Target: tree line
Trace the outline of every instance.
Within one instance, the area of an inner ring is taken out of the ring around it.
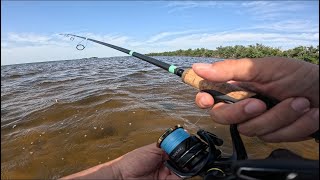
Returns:
[[[202,57],[225,58],[258,58],[272,56],[276,56],[292,58],[306,61],[315,64],[319,64],[319,44],[317,47],[309,46],[300,46],[290,49],[286,50],[282,50],[278,48],[271,47],[260,44],[245,46],[241,45],[229,46],[222,47],[222,46],[218,47],[214,50],[207,49],[203,48],[190,49],[186,50],[181,50],[157,53],[150,53],[146,55],[153,56],[183,56]]]

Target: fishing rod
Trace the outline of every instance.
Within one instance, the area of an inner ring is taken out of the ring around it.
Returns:
[[[178,68],[177,66],[169,64],[148,56],[139,53],[132,50],[130,50],[117,46],[108,43],[85,37],[72,34],[59,34],[67,37],[71,36],[70,40],[74,40],[75,37],[82,39],[84,39],[75,47],[79,50],[83,50],[86,46],[80,43],[85,40],[87,46],[87,42],[90,41],[109,47],[130,55],[159,67],[171,73],[181,77],[182,81],[187,84],[201,91],[209,93],[215,100],[215,102],[235,103],[244,99],[251,98],[256,98],[262,100],[266,104],[268,109],[272,108],[274,106],[280,102],[277,99],[252,92],[231,84],[227,83],[216,83],[208,81],[199,76],[190,68],[186,69]],[[319,130],[309,136],[315,138],[318,143],[319,137]]]
[[[220,101],[228,103],[234,103],[244,99],[249,98],[255,97],[264,101],[267,105],[270,108],[278,102],[273,99],[262,96],[255,93],[227,83],[215,83],[205,80],[199,76],[190,68],[185,70],[181,68],[179,68],[174,65],[169,64],[158,60],[154,58],[141,54],[132,50],[130,50],[117,46],[104,42],[89,38],[72,34],[59,34],[61,35],[75,37],[80,38],[86,41],[90,41],[112,48],[130,55],[152,64],[161,68],[182,78],[183,82],[192,86],[193,87],[210,94],[214,97],[216,102]],[[82,50],[86,47],[80,43],[76,46],[78,50]]]

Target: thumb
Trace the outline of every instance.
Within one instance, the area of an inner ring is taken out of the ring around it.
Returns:
[[[266,62],[252,59],[241,59],[237,60],[226,60],[218,62],[212,63],[214,64],[197,63],[193,64],[192,69],[193,67],[194,72],[203,78],[214,82],[226,82],[230,80],[241,81],[249,81],[253,82],[257,80],[259,75],[259,77],[270,77],[265,74],[269,72],[265,71],[264,72],[266,66]],[[266,81],[266,79],[259,79],[262,81]]]

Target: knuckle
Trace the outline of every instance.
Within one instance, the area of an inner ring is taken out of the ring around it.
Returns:
[[[238,124],[238,131],[242,134],[246,136],[251,137],[255,136],[255,133],[253,129],[245,125],[240,124],[239,126]]]
[[[211,112],[212,117],[214,117],[215,118],[217,122],[221,122],[224,124],[232,124],[241,123],[246,121],[250,119],[250,118],[246,113],[245,114],[243,109],[244,103],[242,102],[238,102],[240,103],[229,104],[221,103],[217,103],[213,108]]]
[[[273,143],[282,142],[280,140],[272,137],[273,136],[267,135],[261,135],[263,136],[258,136],[258,138],[266,142]]]
[[[225,111],[212,111],[210,114],[213,119],[217,122],[221,123],[222,124],[228,125],[229,124],[233,124],[237,123],[238,119],[236,115],[233,113],[228,113]]]
[[[216,122],[220,123],[221,124],[227,125],[229,124],[233,124],[231,119],[229,114],[228,116],[224,111],[217,110],[219,111],[214,110],[213,109],[210,113],[211,118]]]

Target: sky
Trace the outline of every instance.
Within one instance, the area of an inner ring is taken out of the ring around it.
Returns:
[[[72,41],[68,38],[58,34],[63,33],[71,33],[106,42],[142,53],[158,52],[193,48],[203,48],[214,49],[219,46],[246,45],[259,43],[270,46],[280,48],[284,50],[301,45],[306,46],[319,46],[319,0],[299,1],[180,1],[5,1],[1,0],[1,65],[86,58],[91,57],[102,57],[123,56],[127,54],[90,42],[81,42],[88,45],[83,51],[78,51],[75,46],[82,40],[76,39]]]

